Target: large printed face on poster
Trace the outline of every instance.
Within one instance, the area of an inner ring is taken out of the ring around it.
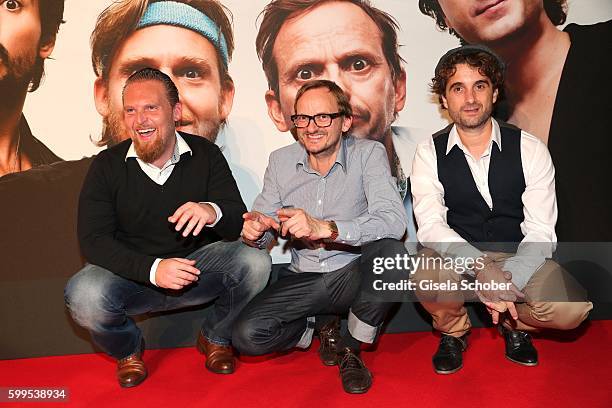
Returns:
[[[207,133],[215,123],[227,117],[229,126],[220,138],[229,137],[225,144],[242,146],[241,152],[234,148],[230,161],[243,164],[241,168],[255,180],[261,178],[269,152],[294,140],[286,131],[292,96],[300,82],[315,76],[325,76],[337,80],[350,94],[358,113],[354,128],[356,134],[380,135],[398,111],[396,125],[413,126],[432,132],[446,124],[446,118],[432,101],[427,86],[436,61],[444,51],[458,44],[458,39],[437,29],[434,20],[420,12],[416,3],[413,8],[400,1],[381,0],[370,2],[398,22],[399,55],[403,58],[402,72],[393,76],[388,61],[381,52],[381,33],[374,21],[355,5],[343,2],[330,2],[298,15],[283,24],[274,45],[279,61],[279,89],[267,93],[268,82],[256,54],[255,39],[261,24],[260,14],[269,2],[228,0],[222,3],[232,12],[236,47],[229,69],[236,90],[232,105],[232,92],[221,93],[218,78],[211,78],[209,83],[193,86],[195,71],[184,73],[183,77],[190,87],[181,95],[192,108],[186,111],[185,130]],[[99,115],[107,116],[117,104],[116,91],[120,86],[119,69],[113,70],[110,87],[94,86],[97,77],[91,68],[91,52],[89,40],[99,15],[112,1],[94,0],[86,5],[67,3],[52,60],[46,60],[46,78],[42,87],[27,97],[24,111],[34,135],[63,159],[74,159],[94,154],[100,149],[91,140],[100,140],[103,126]],[[121,53],[140,53],[168,59],[156,63],[167,71],[173,69],[168,51],[189,58],[195,53],[204,56],[210,43],[193,31],[165,26],[155,26],[137,31],[123,46]],[[478,2],[441,1],[450,25],[470,38],[465,17]],[[587,6],[572,3],[569,21],[593,22],[606,19],[611,10],[605,1]],[[355,59],[328,63],[333,53],[348,52],[357,45],[364,54]],[[313,52],[319,56],[318,66],[306,66],[305,70],[293,73],[291,63],[305,61]],[[542,2],[532,1],[517,2],[518,14],[523,15]],[[38,3],[34,0],[28,2],[3,2],[3,14],[14,4]],[[211,76],[215,74],[215,58],[205,58],[211,65]],[[203,116],[210,116],[213,123],[207,123]],[[106,103],[97,102],[104,97],[108,98]],[[405,71],[405,92],[402,85]],[[310,35],[305,27],[314,30]]]
[[[448,124],[448,117],[428,88],[436,62],[443,53],[459,44],[457,37],[439,29],[436,24],[450,28],[468,40],[488,39],[481,22],[488,18],[486,27],[496,28],[497,42],[534,24],[534,18],[547,2],[524,0],[492,2],[441,0],[422,1],[411,6],[398,0],[352,1],[291,2],[296,8],[273,18],[272,5],[284,2],[225,0],[221,9],[215,2],[201,0],[188,2],[209,14],[224,35],[228,48],[227,69],[221,55],[219,44],[196,29],[168,23],[137,27],[148,2],[144,0],[69,2],[58,0],[42,2],[44,11],[36,0],[7,1],[0,3],[2,26],[0,70],[15,67],[16,56],[45,58],[45,78],[38,90],[11,96],[3,91],[0,124],[0,161],[11,173],[20,137],[30,132],[40,142],[30,141],[47,160],[38,160],[39,165],[61,159],[72,160],[93,155],[105,147],[104,132],[112,136],[111,143],[127,138],[118,115],[121,108],[120,92],[126,77],[141,66],[153,66],[171,76],[181,93],[184,114],[178,123],[180,129],[214,139],[222,146],[248,207],[261,190],[263,174],[271,151],[294,142],[288,118],[293,112],[293,98],[300,85],[314,78],[333,79],[347,92],[356,114],[352,131],[357,137],[367,137],[385,142],[391,126],[418,128],[429,135]],[[612,15],[610,2],[603,1],[571,4],[566,22],[590,23],[609,19]],[[100,31],[105,9],[108,18],[103,47],[92,55],[91,42]],[[424,2],[437,9],[426,16],[419,8]],[[234,25],[225,28],[223,19],[231,19]],[[255,40],[268,38],[268,48]],[[9,28],[17,30],[13,36],[6,34]],[[23,142],[19,150],[24,153],[27,147]]]
[[[304,7],[288,12],[286,5],[268,8],[263,18],[258,36],[257,50],[263,61],[270,88],[265,97],[271,118],[280,131],[291,130],[289,116],[293,114],[296,93],[303,84],[314,79],[327,79],[336,82],[348,96],[353,110],[353,125],[350,131],[354,136],[382,141],[389,133],[396,114],[404,108],[406,93],[406,78],[397,50],[394,21],[376,9],[367,8],[376,17],[377,22],[362,8],[350,2],[325,2],[308,8]]]

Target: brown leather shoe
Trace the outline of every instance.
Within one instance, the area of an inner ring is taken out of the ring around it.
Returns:
[[[207,369],[216,374],[232,374],[235,369],[235,358],[232,346],[224,346],[212,343],[205,338],[201,332],[199,333],[196,346],[199,352],[206,355],[206,361],[205,365]]]
[[[141,352],[137,352],[117,361],[117,378],[121,387],[127,388],[137,386],[147,378],[147,370],[143,361],[141,358]]]

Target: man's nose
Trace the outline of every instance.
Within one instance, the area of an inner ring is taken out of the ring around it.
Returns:
[[[475,93],[472,89],[468,88],[467,87],[465,94],[465,98],[466,102],[470,103],[474,102],[475,98]]]
[[[138,124],[142,124],[146,122],[148,118],[148,116],[144,110],[139,110],[138,112],[137,110],[137,115],[136,119]]]
[[[313,117],[309,122],[309,123],[306,129],[308,133],[315,133],[317,130],[318,132],[318,127],[315,122],[315,121]]]
[[[334,82],[343,90],[346,95],[348,100],[350,101],[351,95],[351,88],[352,82],[347,73],[338,66],[334,65],[326,69],[326,73],[327,79]]]

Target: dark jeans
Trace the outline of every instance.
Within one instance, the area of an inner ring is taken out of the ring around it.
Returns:
[[[80,325],[89,330],[95,343],[114,358],[121,359],[137,351],[140,346],[142,337],[140,330],[130,316],[153,312],[165,311],[203,304],[215,300],[213,313],[209,314],[202,326],[203,334],[211,341],[218,344],[230,344],[232,325],[240,310],[267,285],[272,262],[267,251],[249,247],[239,241],[231,242],[220,241],[201,248],[188,255],[188,259],[196,260],[196,266],[201,272],[198,281],[179,291],[163,289],[129,280],[98,266],[89,264],[72,277],[65,288],[65,302],[74,320]]]
[[[307,330],[312,330],[312,316],[331,314],[335,315],[349,313],[349,329],[352,336],[358,340],[372,343],[384,320],[385,315],[393,304],[377,297],[367,290],[372,281],[372,260],[376,257],[392,257],[406,252],[402,242],[390,239],[382,239],[362,246],[362,254],[359,258],[342,268],[332,272],[325,273],[293,272],[285,268],[280,272],[278,281],[266,288],[245,307],[235,322],[232,336],[233,344],[243,355],[261,355],[291,349],[301,343]],[[408,277],[409,272],[390,270],[385,272],[387,278],[396,280],[400,278],[399,274],[404,274]]]

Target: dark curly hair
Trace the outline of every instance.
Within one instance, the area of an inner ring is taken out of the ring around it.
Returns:
[[[454,30],[449,28],[446,23],[444,13],[438,1],[439,0],[419,0],[419,8],[422,13],[435,19],[438,27],[443,30],[447,30],[460,39],[462,44],[466,41]],[[546,13],[553,24],[558,25],[565,23],[567,16],[567,0],[543,0],[544,8]]]
[[[479,51],[471,53],[457,53],[451,56],[442,62],[430,85],[431,91],[438,96],[439,104],[445,109],[442,98],[445,94],[448,81],[455,73],[457,64],[466,64],[477,69],[480,74],[487,77],[491,82],[493,90],[498,89],[498,102],[503,98],[504,73],[503,67],[494,56],[486,52]]]
[[[64,5],[64,0],[39,0],[39,14],[41,26],[41,33],[40,44],[47,44],[54,41],[59,29],[60,24],[64,23],[63,19]],[[35,91],[39,86],[44,74],[44,59],[39,56],[37,56],[31,80],[28,88],[29,92]]]

